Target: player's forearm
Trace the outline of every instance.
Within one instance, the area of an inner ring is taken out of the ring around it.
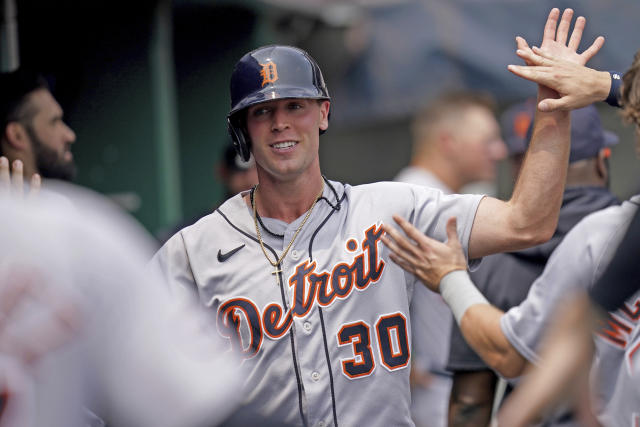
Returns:
[[[516,235],[521,236],[519,244],[525,246],[537,244],[548,240],[553,234],[556,227],[563,194],[568,162],[570,142],[570,119],[569,112],[563,111],[548,113],[544,113],[537,111],[535,119],[535,123],[531,142],[522,168],[511,198],[508,203],[511,207],[511,211],[507,219],[507,225]],[[552,96],[554,92],[542,86],[539,90],[538,102]]]
[[[497,377],[493,371],[486,369],[478,371],[459,371],[454,373],[449,406],[449,426],[454,427],[473,427],[488,426],[490,422]]]
[[[505,378],[513,378],[521,375],[527,361],[511,344],[504,335],[500,326],[500,319],[504,313],[494,306],[487,304],[476,304],[467,309],[460,322],[460,327],[464,337],[469,344],[487,364]]]
[[[500,322],[503,312],[489,303],[473,284],[467,272],[458,270],[449,273],[443,277],[439,284],[439,290],[443,298],[451,309],[455,319],[466,341],[491,368],[508,378],[517,376],[521,373],[526,361],[517,351],[506,338],[501,329]]]

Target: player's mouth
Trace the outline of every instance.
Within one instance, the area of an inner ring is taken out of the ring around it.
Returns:
[[[273,148],[277,150],[286,150],[291,148],[298,144],[298,142],[296,141],[283,141],[281,142],[277,142],[273,144],[269,145]]]

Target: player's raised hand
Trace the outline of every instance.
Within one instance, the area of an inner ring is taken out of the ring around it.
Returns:
[[[545,112],[574,109],[583,107],[596,101],[606,99],[610,85],[610,78],[608,74],[590,69],[584,66],[600,49],[604,43],[604,37],[600,36],[582,53],[577,53],[586,23],[586,19],[581,16],[577,18],[571,36],[569,32],[574,11],[570,9],[565,10],[558,25],[559,10],[555,8],[550,12],[545,25],[541,47],[530,48],[526,40],[521,37],[516,37],[517,50],[516,54],[525,61],[526,66],[509,65],[508,69],[515,74],[549,88],[557,92],[557,96],[541,100],[538,106],[539,110]]]
[[[555,7],[549,14],[544,30],[542,43],[540,47],[543,51],[558,58],[584,65],[600,50],[604,43],[604,37],[600,36],[585,50],[578,54],[578,50],[586,23],[586,19],[580,15],[577,19],[570,37],[569,36],[569,31],[571,27],[571,23],[574,13],[572,9],[565,9],[559,24],[558,23],[559,10]]]
[[[577,19],[570,37],[569,32],[574,12],[572,9],[566,9],[563,13],[562,17],[558,26],[559,9],[555,8],[550,11],[543,32],[543,37],[540,49],[546,53],[559,59],[573,62],[577,64],[584,65],[599,51],[604,44],[604,36],[597,37],[591,45],[581,53],[578,52],[579,47],[586,24],[586,19],[580,15]],[[532,65],[523,54],[532,51],[525,39],[519,36],[516,37],[517,55],[524,59],[528,65]]]
[[[441,279],[448,273],[455,270],[465,270],[468,266],[457,233],[457,223],[456,218],[450,218],[447,224],[447,233],[448,239],[445,244],[427,236],[403,218],[394,215],[394,220],[406,234],[402,235],[395,227],[384,224],[383,228],[385,233],[382,237],[382,241],[391,251],[390,255],[391,259],[407,271],[415,275],[432,291],[438,292]]]
[[[11,168],[10,168],[8,159],[4,156],[0,156],[0,196],[10,196],[17,199],[21,199],[25,197],[25,192],[23,168],[23,163],[19,160],[15,160]],[[41,179],[39,174],[33,174],[30,180],[28,191],[26,195],[29,198],[35,198],[39,192],[41,185]]]

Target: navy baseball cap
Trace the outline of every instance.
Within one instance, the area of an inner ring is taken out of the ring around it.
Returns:
[[[530,98],[524,101],[514,104],[505,110],[500,117],[501,126],[503,133],[505,142],[510,156],[521,154],[526,151],[528,144],[528,132],[533,119],[536,107],[536,98]]]
[[[601,150],[615,145],[619,142],[619,138],[613,132],[603,129],[600,117],[597,109],[593,104],[582,108],[571,111],[571,143],[569,163],[589,158],[596,157]],[[532,135],[533,122],[529,126],[526,137],[527,147]]]

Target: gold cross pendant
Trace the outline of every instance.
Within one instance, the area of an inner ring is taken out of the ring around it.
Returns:
[[[270,274],[276,275],[277,275],[277,274],[282,272],[283,271],[279,268],[280,264],[277,264],[274,266],[275,270]]]

